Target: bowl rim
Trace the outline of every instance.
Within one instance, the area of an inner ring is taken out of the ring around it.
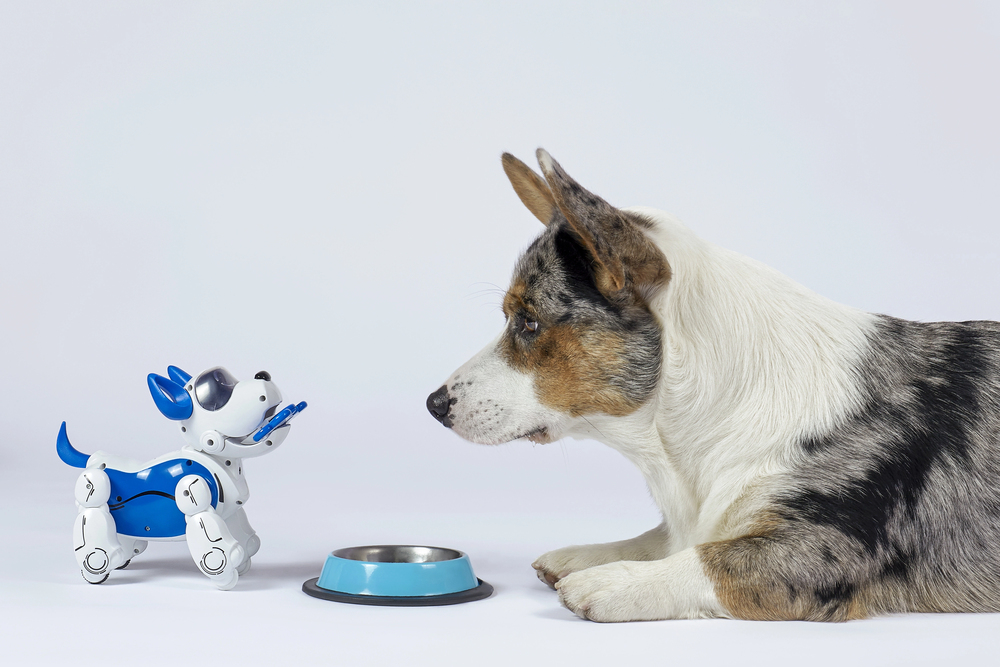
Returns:
[[[451,562],[469,558],[466,553],[456,549],[424,545],[400,544],[393,545],[387,544],[370,545],[346,547],[334,550],[328,556],[353,563],[372,563],[380,566],[391,565],[409,566]],[[422,550],[427,552],[445,555],[447,557],[418,560],[384,560],[352,557],[352,554],[361,554],[370,555],[385,551],[392,552],[398,552],[405,550]]]

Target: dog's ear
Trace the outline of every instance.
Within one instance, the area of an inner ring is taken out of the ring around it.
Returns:
[[[191,375],[178,367],[174,366],[168,366],[168,374],[170,379],[179,384],[183,385],[190,381],[192,377]]]
[[[639,227],[644,221],[624,213],[581,186],[565,172],[559,164],[543,149],[539,148],[536,155],[557,207],[580,237],[597,264],[596,280],[598,289],[607,296],[619,295],[627,287],[645,288],[665,282],[669,277],[669,269],[665,257]]]
[[[187,419],[193,414],[193,403],[190,394],[185,390],[184,386],[170,379],[154,374],[148,374],[147,379],[148,386],[154,402],[163,415],[172,420],[178,421]]]
[[[544,180],[539,176],[527,165],[509,153],[503,153],[502,158],[503,168],[508,177],[515,192],[526,207],[545,225],[549,224],[556,209],[556,204],[551,191]]]

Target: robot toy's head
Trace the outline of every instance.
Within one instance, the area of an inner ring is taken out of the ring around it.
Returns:
[[[258,372],[252,380],[238,381],[226,368],[216,367],[206,370],[194,377],[177,367],[170,366],[166,377],[151,373],[147,378],[149,388],[156,406],[164,416],[179,423],[183,436],[193,448],[207,453],[242,458],[261,455],[277,447],[288,433],[287,421],[304,407],[291,406],[291,415],[286,415],[287,409],[281,413],[281,423],[272,423],[282,400],[281,393],[266,371]]]

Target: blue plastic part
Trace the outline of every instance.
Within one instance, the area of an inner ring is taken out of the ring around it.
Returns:
[[[219,490],[217,480],[205,466],[188,459],[173,459],[155,465],[138,472],[125,472],[108,468],[104,469],[111,482],[111,493],[108,505],[116,526],[117,533],[138,538],[160,538],[183,536],[186,530],[185,516],[176,505],[174,494],[177,483],[184,476],[194,474],[204,478],[211,490],[213,507],[217,507]]]
[[[56,448],[58,455],[63,462],[71,466],[79,468],[85,468],[90,456],[75,450],[68,439],[66,427],[66,422],[63,421],[59,433],[57,437]]]
[[[148,374],[147,380],[151,395],[159,411],[169,419],[177,421],[189,418],[193,412],[193,403],[191,397],[182,384],[155,374]]]
[[[451,594],[476,588],[479,583],[473,571],[469,557],[464,554],[459,558],[450,560],[424,563],[372,562],[345,559],[329,554],[316,585],[323,589],[355,595],[395,597],[412,597]]]
[[[275,415],[258,430],[253,436],[253,441],[258,442],[279,427],[290,421],[292,417],[303,411],[307,407],[307,403],[303,401],[297,404],[291,404],[287,406]]]
[[[191,380],[192,376],[178,367],[174,366],[168,366],[168,374],[170,379],[179,384],[183,385]]]

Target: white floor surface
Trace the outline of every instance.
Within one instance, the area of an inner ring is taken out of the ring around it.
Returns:
[[[247,464],[253,498],[246,509],[263,542],[250,571],[231,592],[217,592],[195,568],[183,543],[154,543],[128,567],[98,587],[83,582],[71,554],[72,487],[77,473],[56,460],[52,438],[38,436],[33,457],[11,461],[4,474],[4,506],[20,508],[3,521],[7,544],[0,573],[0,650],[7,665],[64,665],[85,663],[102,653],[149,666],[195,659],[199,664],[390,665],[640,665],[644,664],[839,665],[996,665],[1000,636],[1000,615],[911,615],[839,624],[763,623],[722,620],[660,622],[602,625],[580,620],[559,605],[555,594],[537,580],[529,564],[541,552],[571,543],[617,539],[642,532],[657,520],[636,472],[619,455],[595,443],[571,442],[546,448],[520,443],[501,448],[476,447],[460,441],[417,410],[399,416],[392,429],[414,433],[409,444],[370,436],[367,465],[358,448],[370,416],[359,410],[357,422],[327,447],[321,446],[322,406],[301,416],[281,451]],[[386,542],[443,545],[469,552],[478,576],[497,588],[491,599],[433,609],[365,607],[318,600],[301,593],[301,583],[317,575],[327,552],[338,547]],[[74,445],[89,452],[87,429],[77,428]],[[154,433],[164,446],[172,444],[168,425]]]

